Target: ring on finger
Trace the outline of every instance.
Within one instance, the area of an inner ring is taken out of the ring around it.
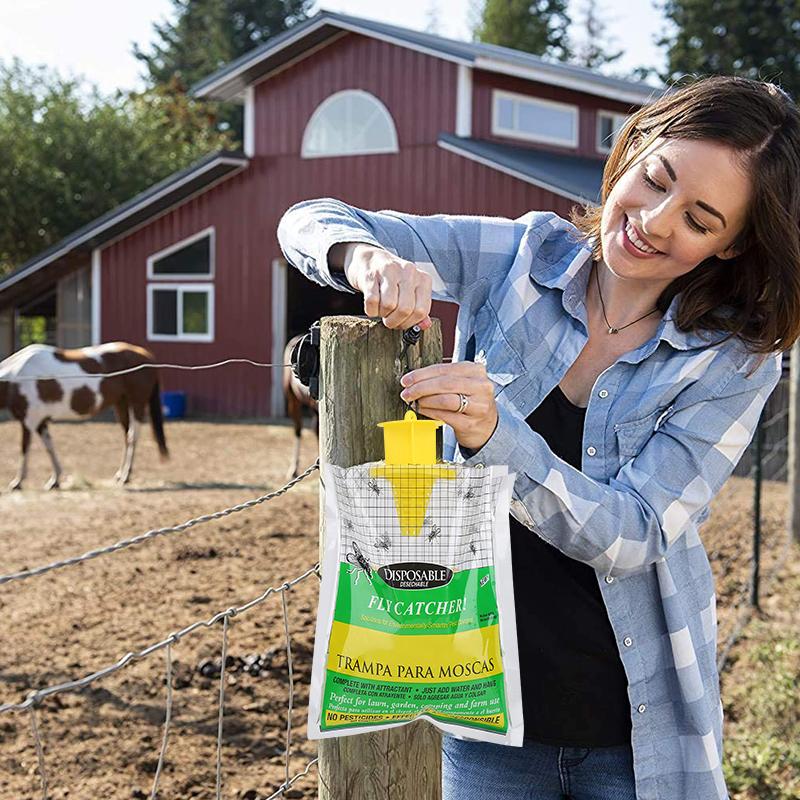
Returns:
[[[469,403],[469,399],[468,396],[462,393],[458,393],[459,401],[459,407],[456,413],[462,414],[465,413]]]

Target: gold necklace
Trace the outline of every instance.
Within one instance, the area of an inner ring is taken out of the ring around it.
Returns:
[[[603,316],[607,329],[607,334],[616,334],[620,331],[638,322],[651,315],[659,310],[657,307],[629,323],[618,327],[615,327],[611,325],[607,317],[599,281],[598,268],[596,265],[595,270],[595,277]]]

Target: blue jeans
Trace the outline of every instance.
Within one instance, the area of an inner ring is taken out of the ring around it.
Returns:
[[[636,800],[631,746],[588,748],[547,746],[526,739],[522,748],[479,742],[466,742],[444,735],[442,742],[443,800],[591,800]]]

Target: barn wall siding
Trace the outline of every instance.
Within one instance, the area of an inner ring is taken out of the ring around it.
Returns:
[[[517,217],[532,209],[546,209],[567,216],[573,202],[437,147],[438,133],[455,129],[456,66],[446,62],[352,33],[256,86],[256,153],[247,169],[221,183],[102,250],[102,328],[104,340],[122,339],[144,344],[162,361],[176,363],[207,363],[238,356],[268,362],[271,354],[271,264],[280,254],[275,234],[279,218],[291,204],[308,198],[333,196],[365,209],[389,208],[420,213],[484,214]],[[213,343],[146,342],[146,260],[149,255],[213,224],[216,230],[215,339]],[[313,110],[327,95],[345,88],[358,88],[375,93],[390,110],[397,126],[401,152],[395,154],[308,159],[299,158],[303,130]],[[280,371],[232,365],[208,372],[163,372],[164,388],[186,390],[191,415],[268,416],[271,380],[280,380]],[[456,306],[437,302],[433,314],[443,319],[446,354],[452,350]]]

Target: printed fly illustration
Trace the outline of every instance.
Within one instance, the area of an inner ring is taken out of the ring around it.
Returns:
[[[432,524],[429,532],[427,535],[427,541],[431,542],[441,534],[441,527],[436,524]]]
[[[354,540],[351,542],[353,551],[346,554],[346,561],[353,566],[348,570],[348,574],[356,573],[354,585],[357,585],[361,574],[366,575],[368,581],[371,583],[371,576],[372,570],[368,560]]]
[[[381,488],[378,483],[374,478],[370,478],[367,483],[368,488],[376,495],[379,496],[381,493]]]
[[[378,537],[375,541],[375,546],[381,550],[388,551],[391,547],[391,540],[387,535],[383,535]]]

